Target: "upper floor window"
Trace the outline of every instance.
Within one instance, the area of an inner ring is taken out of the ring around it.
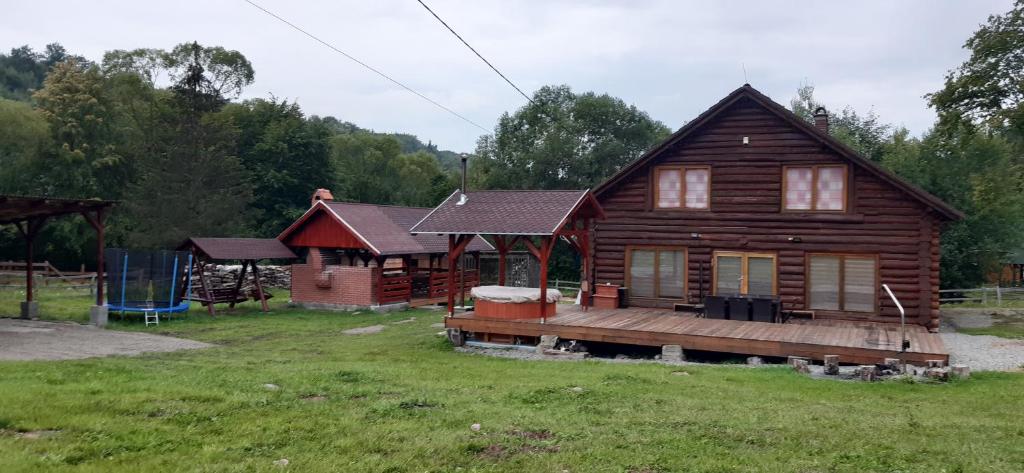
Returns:
[[[796,210],[819,211],[845,211],[847,203],[847,167],[842,165],[817,165],[813,166],[787,166],[783,168],[783,193],[784,209],[790,211]]]
[[[655,169],[654,178],[656,184],[654,195],[655,209],[680,209],[705,210],[709,208],[710,194],[710,167],[672,166],[674,167],[659,167]]]

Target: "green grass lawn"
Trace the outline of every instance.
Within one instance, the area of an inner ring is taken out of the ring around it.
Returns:
[[[1024,374],[986,373],[948,384],[860,383],[809,379],[784,368],[751,369],[725,366],[685,366],[689,376],[673,375],[680,367],[599,362],[529,362],[456,353],[432,325],[442,320],[442,313],[422,310],[383,315],[334,313],[285,308],[278,297],[270,315],[247,309],[212,319],[198,312],[148,329],[137,322],[115,322],[112,328],[160,333],[215,343],[215,348],[177,353],[56,362],[0,362],[0,471],[283,471],[272,462],[287,457],[290,471],[412,472],[447,471],[572,472],[897,472],[1022,471],[1024,453]],[[387,325],[381,333],[355,336],[341,334],[345,329],[373,324]],[[56,434],[32,440],[18,432],[56,429]],[[391,324],[413,316],[415,323]]]

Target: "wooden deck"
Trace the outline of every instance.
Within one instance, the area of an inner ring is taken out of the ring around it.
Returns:
[[[898,324],[838,324],[805,320],[795,323],[780,324],[706,319],[668,310],[639,308],[581,311],[578,306],[560,305],[556,316],[550,317],[543,324],[538,320],[497,320],[481,318],[470,312],[459,314],[445,320],[446,327],[461,329],[468,332],[533,337],[552,334],[566,339],[650,346],[681,345],[684,350],[693,350],[776,357],[799,356],[820,360],[826,355],[839,355],[840,362],[861,364],[882,362],[884,358],[898,358],[900,341]],[[912,345],[905,355],[907,362],[922,364],[927,360],[948,360],[949,356],[939,335],[927,331],[924,327],[907,324],[907,335]]]

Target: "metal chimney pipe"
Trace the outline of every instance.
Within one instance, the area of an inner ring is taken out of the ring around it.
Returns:
[[[468,157],[466,154],[462,154],[461,159],[461,164],[462,170],[461,189],[463,193],[467,193],[467,165]]]

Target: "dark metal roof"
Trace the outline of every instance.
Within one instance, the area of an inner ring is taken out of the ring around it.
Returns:
[[[191,237],[178,248],[185,249],[191,247],[196,248],[200,253],[213,260],[249,260],[272,259],[293,259],[298,258],[290,249],[277,239],[241,238],[205,238]]]
[[[886,170],[874,162],[864,157],[827,133],[818,129],[760,92],[748,84],[744,84],[674,133],[668,138],[622,169],[596,188],[594,192],[598,197],[659,155],[670,148],[701,127],[738,100],[745,97],[750,99],[766,108],[796,128],[813,137],[845,158],[893,186],[900,189],[949,220],[960,220],[964,218],[963,213],[926,191]]]
[[[458,190],[412,228],[412,232],[420,234],[466,234],[551,235],[560,229],[570,215],[578,209],[584,209],[587,216],[602,215],[602,211],[588,190],[500,190],[496,191],[473,191],[465,193],[467,201],[459,206],[462,193]]]
[[[52,217],[97,210],[113,206],[118,202],[94,199],[73,199],[36,196],[0,195],[0,224],[5,224],[18,222],[36,218]]]
[[[448,251],[448,237],[433,234],[413,235],[408,230],[432,210],[428,208],[322,201],[318,201],[307,213],[277,237],[282,241],[290,234],[298,230],[304,221],[315,212],[326,210],[340,223],[344,225],[362,241],[374,253],[380,255],[400,255],[411,254],[444,253]],[[481,238],[475,238],[465,251],[492,251],[493,247]]]

